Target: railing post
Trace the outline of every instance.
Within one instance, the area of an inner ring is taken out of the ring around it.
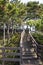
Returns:
[[[2,57],[3,61],[2,60],[2,65],[5,65],[5,60],[4,62],[5,54],[4,56],[5,49],[2,49],[2,53],[3,53]]]
[[[20,65],[21,65],[22,61],[21,55],[22,57],[21,48],[20,46]]]
[[[37,49],[37,44],[35,47],[35,51],[37,55],[37,59],[38,58]],[[34,42],[35,44],[37,43],[35,42]]]
[[[3,59],[2,65],[4,65],[4,61]]]

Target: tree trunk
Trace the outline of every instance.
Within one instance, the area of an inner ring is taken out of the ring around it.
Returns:
[[[8,23],[7,28],[8,40],[8,45],[10,42],[10,37],[9,28],[9,24]]]
[[[5,44],[5,24],[4,22],[4,27],[3,32],[4,30],[3,36],[3,40],[4,44],[3,45]]]
[[[14,32],[13,23],[13,19],[11,23],[12,29],[12,36]]]

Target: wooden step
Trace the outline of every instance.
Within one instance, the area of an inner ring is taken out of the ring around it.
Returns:
[[[36,57],[22,57],[22,59],[34,59],[38,57]]]
[[[25,54],[21,56],[26,57],[32,57],[32,56],[36,58],[37,58],[37,54],[35,53],[33,54]]]
[[[34,65],[32,64],[20,64],[23,65]]]

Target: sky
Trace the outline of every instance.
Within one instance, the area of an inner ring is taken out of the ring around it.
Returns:
[[[26,3],[30,1],[39,1],[39,3],[43,3],[43,0],[21,0],[21,2]]]

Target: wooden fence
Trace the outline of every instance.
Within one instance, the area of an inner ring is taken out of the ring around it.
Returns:
[[[5,61],[9,61],[20,62],[21,65],[21,48],[19,47],[1,47],[0,50],[0,54],[2,57],[1,56],[0,61],[2,61],[2,65],[5,65]],[[12,56],[12,58],[10,57],[8,56]],[[16,56],[17,56],[17,57],[16,58]]]

